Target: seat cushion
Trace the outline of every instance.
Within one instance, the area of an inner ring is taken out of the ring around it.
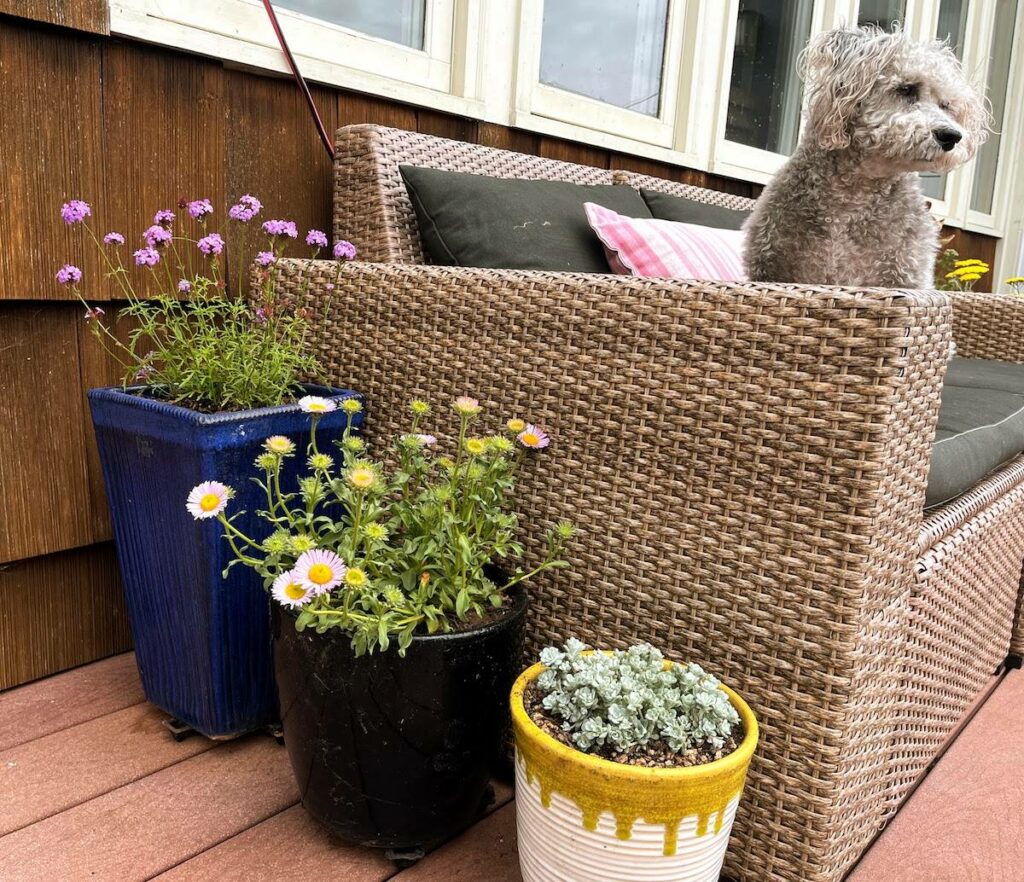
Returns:
[[[954,358],[949,363],[943,389],[927,487],[926,506],[935,506],[949,501],[970,489],[988,474],[1024,451],[1024,365],[978,359]]]
[[[609,273],[609,268],[601,244],[588,225],[584,204],[590,201],[633,217],[651,217],[650,211],[638,192],[630,187],[611,185],[583,185],[560,181],[507,179],[404,165],[399,167],[416,213],[424,249],[433,264],[488,268]]]
[[[751,212],[732,209],[643,188],[641,193],[653,216],[658,219],[693,224],[720,229],[739,230]]]

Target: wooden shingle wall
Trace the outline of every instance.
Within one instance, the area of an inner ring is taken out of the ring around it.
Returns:
[[[290,80],[228,69],[209,59],[106,37],[106,0],[0,0],[0,463],[0,689],[127,649],[130,643],[85,395],[87,388],[117,382],[119,376],[83,326],[83,307],[53,277],[63,262],[77,263],[86,274],[85,295],[115,312],[117,291],[106,283],[95,252],[58,218],[61,203],[70,197],[92,202],[99,231],[120,230],[134,243],[156,209],[175,206],[180,198],[208,197],[218,206],[248,191],[263,199],[270,216],[294,218],[302,228],[331,229],[331,168],[296,87]],[[653,174],[748,196],[758,193],[754,185],[535,134],[415,108],[346,91],[314,86],[313,93],[329,131],[345,123],[379,123],[570,161]],[[963,254],[993,260],[995,240],[961,233],[957,244]]]

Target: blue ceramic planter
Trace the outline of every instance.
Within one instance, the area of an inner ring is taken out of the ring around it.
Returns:
[[[147,699],[210,738],[230,737],[277,721],[278,711],[273,672],[269,600],[260,577],[242,565],[232,567],[226,579],[221,574],[233,557],[217,520],[194,521],[184,507],[188,491],[203,480],[219,480],[236,490],[228,512],[248,511],[236,524],[250,536],[263,537],[268,529],[255,513],[267,507],[264,493],[250,478],[257,475],[253,462],[267,436],[282,434],[297,442],[299,455],[288,459],[282,475],[283,487],[290,489],[304,459],[311,420],[295,405],[209,415],[142,396],[137,389],[91,389],[89,396],[139,669]],[[321,448],[341,435],[346,416],[338,410],[321,418],[317,433]],[[310,386],[308,392],[340,400],[356,393]]]

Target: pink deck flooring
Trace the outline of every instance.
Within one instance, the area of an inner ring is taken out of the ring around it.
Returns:
[[[515,811],[510,788],[498,783],[494,810],[471,829],[409,869],[398,870],[378,852],[334,841],[321,831],[300,806],[284,749],[264,735],[215,744],[197,736],[175,743],[161,726],[162,713],[144,701],[131,655],[123,655],[0,694],[0,879],[4,882],[56,882],[159,879],[168,882],[342,879],[351,882],[429,882],[521,882],[516,858]],[[1024,713],[1024,673],[1009,674],[849,878],[851,882],[1020,882],[1024,877],[1024,752],[1018,736]]]

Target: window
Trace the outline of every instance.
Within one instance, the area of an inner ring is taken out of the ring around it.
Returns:
[[[778,154],[790,154],[796,146],[799,134],[802,91],[797,70],[797,60],[810,35],[813,4],[810,0],[740,0],[737,13],[725,132],[726,140]]]
[[[275,0],[276,8],[287,9],[416,49],[423,49],[426,6],[426,0]]]
[[[937,39],[947,41],[961,61],[963,60],[963,49],[968,9],[967,0],[941,0],[938,11],[938,21],[935,35]],[[948,173],[932,172],[924,172],[920,174],[922,190],[927,198],[940,201],[945,201],[948,177]]]
[[[861,0],[858,13],[858,25],[862,26],[873,25],[889,31],[895,22],[902,25],[906,17],[906,0]]]
[[[986,82],[988,95],[992,108],[994,130],[987,141],[978,152],[976,159],[970,205],[971,210],[992,215],[995,192],[997,166],[1004,129],[1007,123],[1006,105],[1017,10],[1017,0],[996,0],[996,10]]]
[[[544,4],[540,70],[540,82],[622,108],[653,116],[659,115],[668,17],[668,0],[549,0]]]

